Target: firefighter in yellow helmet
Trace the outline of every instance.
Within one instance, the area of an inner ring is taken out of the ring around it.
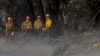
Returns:
[[[38,15],[36,21],[34,23],[34,29],[40,30],[41,28],[42,30],[42,25],[41,16]]]
[[[6,35],[8,41],[8,38],[12,35],[13,37],[14,33],[13,30],[14,26],[12,21],[12,17],[8,16],[10,17],[7,17],[7,22],[5,28],[6,26]]]
[[[45,15],[46,19],[45,26],[43,29],[44,31],[49,30],[52,26],[52,20],[50,19],[50,15],[48,14]]]
[[[32,29],[32,22],[30,20],[30,16],[26,16],[26,20],[22,23],[21,28],[23,31],[29,30]]]

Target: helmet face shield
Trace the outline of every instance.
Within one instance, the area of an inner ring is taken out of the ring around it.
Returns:
[[[26,16],[26,19],[30,19],[30,16]]]
[[[7,21],[12,21],[12,17],[7,17]]]
[[[41,18],[42,17],[38,15],[37,18],[38,19],[40,20]]]
[[[51,15],[47,14],[46,13],[45,17],[49,17]]]
[[[26,21],[29,21],[30,20],[30,16],[26,16]]]
[[[38,15],[37,18],[38,18],[42,17]]]

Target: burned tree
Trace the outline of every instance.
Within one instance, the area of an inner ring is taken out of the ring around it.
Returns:
[[[25,16],[27,15],[31,16],[32,19],[30,19],[34,22],[35,19],[36,21],[35,17],[38,15],[41,15],[42,17],[43,22],[45,21],[45,17],[44,17],[46,13],[50,13],[53,21],[54,23],[54,28],[59,28],[61,32],[63,28],[64,30],[64,26],[66,26],[66,28],[75,29],[82,29],[88,26],[86,25],[89,24],[92,28],[93,26],[91,25],[95,25],[99,24],[99,5],[100,1],[98,0],[83,0],[85,1],[81,0],[54,0],[56,1],[52,0],[2,0],[0,4],[3,7],[7,9],[5,9],[8,14],[9,15],[10,15],[14,18],[15,24],[16,26],[20,26],[21,22],[23,21]],[[97,18],[95,20],[95,22],[93,18]],[[87,22],[89,21],[90,23]],[[59,31],[58,29],[57,31]]]
[[[99,18],[100,12],[100,1],[98,0],[87,0],[87,4],[91,12],[90,15],[90,22],[89,20],[91,28],[95,27],[94,26],[98,27],[100,23],[100,18],[99,20],[100,16]]]

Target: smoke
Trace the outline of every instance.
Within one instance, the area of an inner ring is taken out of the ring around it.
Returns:
[[[30,35],[27,35],[20,40],[16,40],[2,41],[1,40],[5,40],[5,38],[0,38],[0,52],[0,56],[67,56],[65,55],[70,56],[95,56],[93,55],[97,56],[99,55],[99,51],[98,50],[100,49],[88,49],[89,44],[93,41],[95,40],[93,39],[98,40],[99,38],[99,34],[100,32],[97,30],[93,30],[95,31],[91,31],[80,33],[75,31],[71,32],[72,31],[66,31],[64,35],[63,36],[59,36],[57,39],[53,39],[51,42],[48,38],[50,37],[48,36],[43,37],[41,36],[33,36],[29,34]],[[25,39],[25,37],[28,37],[28,39]],[[17,35],[16,38],[18,38]]]

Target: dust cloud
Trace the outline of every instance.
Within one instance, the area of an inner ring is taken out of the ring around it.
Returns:
[[[13,40],[6,41],[5,38],[1,37],[0,42],[0,56],[98,56],[100,55],[99,51],[100,53],[99,49],[95,48],[91,49],[88,49],[89,45],[92,41],[97,41],[95,40],[99,41],[99,36],[100,30],[92,30],[94,31],[82,32],[83,33],[77,32],[65,31],[65,34],[63,36],[59,36],[58,38],[51,40],[48,39],[48,36],[44,37],[38,36],[39,37],[33,36],[30,35],[30,37],[28,36],[29,39],[28,40],[23,38],[24,39],[19,40],[15,40],[11,41]]]

